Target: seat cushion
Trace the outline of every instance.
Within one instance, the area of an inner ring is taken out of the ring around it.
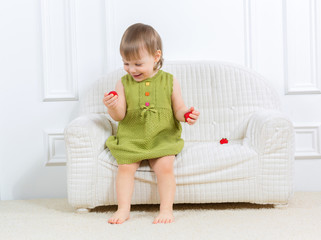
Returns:
[[[174,163],[174,171],[177,184],[197,184],[214,182],[240,180],[245,179],[254,178],[258,169],[258,155],[256,151],[247,145],[243,144],[243,140],[234,140],[222,145],[218,142],[185,142],[185,145],[182,151],[177,156]],[[138,180],[148,181],[152,183],[156,183],[155,174],[151,168],[147,160],[143,160],[135,175]],[[102,167],[112,168],[117,172],[117,163],[115,159],[111,154],[107,147],[99,156],[99,161]]]

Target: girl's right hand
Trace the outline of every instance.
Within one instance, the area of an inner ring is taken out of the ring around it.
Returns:
[[[118,104],[118,96],[116,95],[105,93],[104,95],[103,102],[105,106],[109,109],[116,109]]]

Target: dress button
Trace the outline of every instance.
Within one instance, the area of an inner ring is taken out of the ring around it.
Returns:
[[[150,84],[150,82],[146,82],[146,86],[149,86]]]
[[[151,94],[149,92],[145,92],[145,96],[149,96]]]
[[[146,102],[145,105],[146,106],[148,107],[150,105],[149,102]]]

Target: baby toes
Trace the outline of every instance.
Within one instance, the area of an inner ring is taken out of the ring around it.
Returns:
[[[112,218],[111,217],[108,221],[108,223],[112,223],[110,224],[114,223],[114,219]]]

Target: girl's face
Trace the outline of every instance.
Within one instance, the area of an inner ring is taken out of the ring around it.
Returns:
[[[140,53],[140,59],[133,60],[129,61],[123,58],[124,66],[124,70],[128,73],[133,77],[135,81],[139,82],[151,77],[157,72],[154,69],[155,63],[159,60],[161,55],[161,51],[159,49],[156,53],[155,56],[150,55],[145,48]]]

